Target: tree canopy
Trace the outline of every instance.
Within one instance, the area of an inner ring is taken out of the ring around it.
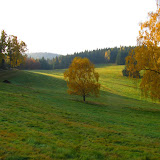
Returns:
[[[24,53],[27,49],[27,45],[23,41],[19,41],[16,36],[13,35],[9,36],[6,34],[4,30],[2,30],[0,40],[0,68],[5,68],[5,65],[10,68],[11,67],[15,67],[20,66],[20,64],[24,62],[26,57],[25,57]]]
[[[160,23],[159,18],[160,14],[160,10],[156,11],[158,12],[153,13],[149,13],[149,17],[148,21],[145,22],[140,24],[141,28],[139,32],[139,36],[137,40],[138,44],[138,46],[133,50],[132,51],[126,59],[126,66],[128,70],[131,74],[136,71],[142,71],[143,69],[143,75],[140,87],[142,91],[142,95],[146,97],[150,96],[153,99],[159,99],[160,101]]]
[[[70,66],[69,69],[64,72],[64,77],[67,82],[68,90],[68,92],[69,94],[80,95],[82,96],[84,101],[85,101],[86,96],[90,95],[88,94],[93,94],[96,96],[100,95],[99,94],[100,85],[98,82],[99,78],[99,74],[95,71],[94,65],[86,58],[75,57]]]

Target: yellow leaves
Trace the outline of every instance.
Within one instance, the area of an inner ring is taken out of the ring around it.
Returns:
[[[142,92],[143,96],[148,97],[149,95],[152,99],[156,100],[154,99],[160,99],[160,74],[157,73],[151,70],[147,70],[143,76],[142,83],[141,81],[140,87],[142,90]]]
[[[160,10],[155,13],[153,13],[153,12],[149,14],[149,20],[145,22],[140,24],[141,28],[141,30],[139,32],[138,42],[141,42],[142,45],[142,41],[145,46],[148,40],[154,44],[157,43],[157,42],[160,38],[160,26],[159,28],[160,24],[159,21],[158,21],[160,13]]]
[[[22,63],[23,63],[26,57],[22,55],[24,54],[23,53],[27,50],[27,46],[24,41],[19,41],[16,36],[12,35],[11,36],[7,36],[7,35],[4,31],[4,29],[1,34],[1,38],[0,36],[1,41],[0,48],[1,48],[0,51],[2,55],[3,53],[3,58],[0,54],[0,64],[1,64],[3,59],[4,63],[7,62],[9,65],[9,67],[16,67],[20,65]]]
[[[90,94],[90,93],[96,95],[94,96],[98,96],[100,87],[100,84],[98,83],[99,77],[99,75],[96,71],[95,73],[94,65],[86,58],[82,58],[76,57],[72,62],[69,68],[69,69],[64,72],[64,77],[67,82],[68,89],[68,93],[70,94],[74,94],[83,96],[84,97]]]
[[[160,10],[155,13],[150,13],[149,15],[149,19],[147,22],[141,23],[141,29],[139,32],[139,36],[137,40],[139,46],[136,47],[129,55],[126,59],[126,65],[127,69],[131,74],[135,71],[139,71],[144,70],[144,72],[142,80],[140,85],[142,92],[145,97],[149,96],[153,99],[160,99],[160,45],[160,23],[158,20],[158,18],[160,14]]]
[[[157,64],[160,65],[160,56],[157,61]]]
[[[105,52],[105,58],[108,62],[110,59],[110,54],[111,54],[110,50],[109,50]]]

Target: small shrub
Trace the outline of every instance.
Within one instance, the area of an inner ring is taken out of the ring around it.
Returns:
[[[129,76],[135,78],[140,78],[140,74],[139,71],[136,71],[132,73],[129,72],[126,67],[122,70],[123,77],[124,76],[128,77]]]

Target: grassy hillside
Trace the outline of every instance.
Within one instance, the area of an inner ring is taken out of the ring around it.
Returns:
[[[61,159],[94,160],[141,160],[160,159],[160,104],[151,102],[148,100],[140,99],[140,92],[135,83],[127,78],[122,76],[121,71],[124,66],[102,66],[96,67],[100,75],[101,90],[99,98],[87,97],[87,103],[82,103],[82,97],[68,95],[66,83],[63,79],[63,74],[64,70],[44,71],[0,71],[0,155],[0,159],[4,160],[26,160],[30,159],[39,160],[57,160]],[[5,79],[11,80],[11,84],[6,84],[2,82]]]

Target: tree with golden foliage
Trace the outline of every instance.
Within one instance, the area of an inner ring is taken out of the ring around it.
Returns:
[[[149,20],[145,22],[140,24],[141,28],[139,32],[139,36],[137,40],[138,44],[138,46],[133,50],[132,51],[126,59],[126,65],[127,69],[130,73],[131,76],[136,71],[143,71],[143,75],[140,87],[142,91],[142,95],[146,97],[150,96],[153,99],[159,99],[160,101],[160,23],[159,18],[160,14],[160,10],[156,11],[158,12],[153,13],[149,13]]]
[[[109,50],[105,52],[105,58],[108,63],[110,60],[111,55],[111,51]]]
[[[83,101],[85,101],[86,96],[90,95],[88,94],[93,94],[96,96],[100,95],[99,94],[100,85],[98,82],[99,78],[99,74],[95,71],[94,64],[91,63],[88,58],[83,58],[75,57],[72,62],[70,66],[69,65],[69,69],[64,72],[64,77],[67,82],[68,89],[68,93],[70,94],[79,95],[83,97]]]
[[[20,66],[20,64],[24,63],[24,62],[26,58],[27,57],[23,54],[27,51],[27,44],[26,46],[25,42],[21,41],[18,41],[17,36],[12,36],[14,35],[10,36],[9,37],[7,43],[7,48],[8,56],[10,67],[15,67]]]
[[[19,41],[16,36],[12,35],[13,36],[9,36],[4,32],[6,31],[2,30],[0,40],[0,68],[4,69],[5,67],[5,63],[7,66],[7,62],[8,64],[9,69],[11,67],[15,67],[20,66],[20,64],[24,63],[26,59],[26,55],[24,54],[27,50],[27,46],[24,41]]]

